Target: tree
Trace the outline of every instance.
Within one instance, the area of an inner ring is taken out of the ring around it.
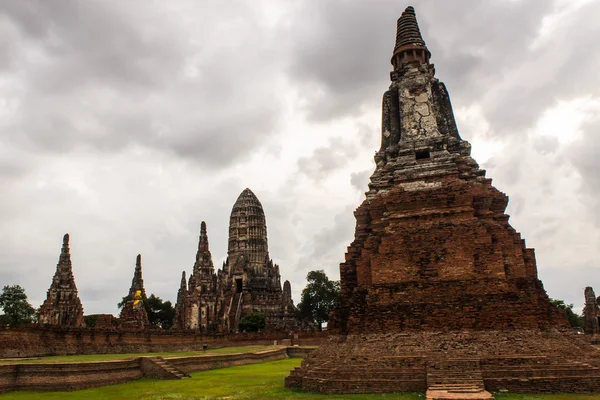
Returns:
[[[175,310],[170,301],[163,302],[161,298],[151,294],[144,303],[150,324],[166,329],[171,329],[175,315]]]
[[[98,317],[100,315],[96,314],[91,314],[93,315],[84,315],[84,319],[85,325],[87,328],[94,328],[97,323]]]
[[[175,315],[175,309],[170,301],[164,301],[159,297],[152,294],[150,297],[142,299],[150,324],[165,329],[171,329]],[[126,305],[129,300],[129,296],[124,296],[117,306],[121,310]]]
[[[584,317],[576,314],[573,310],[574,304],[565,304],[563,300],[551,299],[551,303],[557,307],[562,309],[566,312],[569,322],[573,328],[583,328],[585,323]]]
[[[5,285],[0,296],[0,306],[2,309],[3,313],[0,317],[0,325],[7,325],[13,327],[34,322],[35,320],[36,311],[27,300],[27,296],[24,289],[18,285]]]
[[[266,325],[266,319],[264,313],[253,312],[245,316],[240,319],[238,327],[240,331],[252,332],[256,332],[264,329]]]
[[[328,321],[328,315],[332,310],[339,294],[339,290],[340,286],[339,281],[331,281],[327,276],[323,270],[310,271],[307,275],[307,285],[303,290],[301,296],[301,301],[298,305],[299,310],[302,317],[317,324],[320,331],[322,328],[322,323]]]

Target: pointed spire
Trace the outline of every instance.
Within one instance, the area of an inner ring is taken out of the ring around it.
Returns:
[[[38,317],[39,324],[49,324],[67,326],[80,327],[84,325],[83,318],[83,310],[74,279],[70,257],[69,240],[69,234],[64,234],[61,251],[52,283],[47,293],[47,297],[40,309]]]
[[[285,304],[293,304],[291,292],[291,285],[288,279],[284,283],[283,287],[283,291],[282,296],[284,305]]]
[[[209,243],[208,241],[207,230],[205,221],[201,221],[201,230],[199,240],[198,249],[196,257],[196,261],[199,261],[203,254],[209,252]]]
[[[395,70],[404,62],[419,60],[427,63],[431,55],[421,35],[414,8],[410,6],[408,6],[397,21],[397,35],[392,60]]]
[[[187,290],[186,276],[186,272],[184,271],[183,270],[180,286],[180,290]]]
[[[421,35],[414,8],[410,6],[408,6],[397,21],[397,33],[395,49],[397,49],[403,46],[409,45],[425,47],[426,45]]]
[[[136,260],[136,265],[134,275],[134,279],[136,278],[141,280],[142,279],[141,260],[141,254],[138,254]]]
[[[142,273],[141,254],[138,254],[136,258],[136,264],[132,281],[132,284],[130,290],[130,296],[134,296],[137,291],[141,291],[142,298],[146,299],[146,295],[143,280]]]
[[[197,253],[196,256],[196,260],[194,264],[192,275],[191,274],[190,279],[194,278],[195,279],[202,273],[206,274],[206,273],[210,274],[214,272],[214,267],[209,247],[209,241],[208,239],[206,223],[202,221]]]
[[[61,251],[61,253],[59,257],[59,264],[61,264],[66,265],[68,262],[69,266],[71,262],[70,259],[69,238],[69,234],[68,233],[63,236],[63,241]]]

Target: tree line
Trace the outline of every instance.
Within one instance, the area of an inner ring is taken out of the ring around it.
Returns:
[[[314,270],[307,274],[307,283],[301,294],[301,300],[297,307],[299,316],[313,323],[316,329],[322,330],[323,324],[328,321],[329,315],[335,306],[339,295],[340,285],[339,281],[330,280],[323,270]],[[5,285],[0,294],[0,326],[16,327],[37,322],[37,310],[29,302],[24,289],[18,285]],[[173,326],[175,311],[171,301],[164,301],[159,297],[152,294],[147,298],[143,300],[150,324],[156,328],[169,329]],[[265,314],[255,312],[245,316],[240,320],[239,327],[240,331],[253,332],[264,330],[265,326]],[[579,315],[573,311],[574,304],[566,304],[563,300],[551,299],[552,304],[565,311],[571,326],[575,328],[584,328],[584,314]],[[96,323],[98,315],[86,315],[84,319],[87,327],[92,328]],[[123,308],[129,299],[126,295],[118,305],[119,311]]]

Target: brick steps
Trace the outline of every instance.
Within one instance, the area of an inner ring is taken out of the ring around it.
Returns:
[[[476,400],[493,399],[493,396],[485,390],[480,363],[478,358],[454,358],[431,361],[427,362],[427,385],[426,400],[452,400],[469,399]]]
[[[155,365],[159,367],[166,373],[165,375],[169,376],[173,379],[179,379],[190,378],[190,375],[176,367],[171,364],[162,357],[148,357],[148,359],[152,361]]]

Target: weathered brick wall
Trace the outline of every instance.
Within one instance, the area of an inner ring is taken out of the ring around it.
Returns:
[[[346,254],[346,261],[340,268],[342,291],[340,306],[336,311],[333,326],[345,333],[400,331],[404,329],[483,329],[567,327],[567,319],[563,312],[551,305],[537,275],[533,250],[527,249],[519,234],[508,224],[508,217],[504,212],[507,202],[506,196],[493,187],[490,180],[466,180],[456,171],[442,177],[437,176],[417,182],[427,189],[398,185],[381,194],[367,198],[355,213],[357,220],[355,240]]]
[[[280,344],[288,335],[261,333],[230,335],[201,335],[186,331],[163,332],[157,331],[121,331],[98,331],[91,329],[65,330],[33,328],[0,329],[0,358],[27,357],[35,357],[53,355],[92,354],[110,354],[173,351],[194,351],[203,349],[203,344],[208,344],[210,348],[243,345],[264,345],[273,344],[275,340]],[[305,345],[317,345],[326,338],[327,332],[300,332],[294,344]]]
[[[42,390],[60,391],[81,389],[127,382],[142,377],[139,359],[132,360],[86,363],[42,364],[28,364],[0,365],[0,392],[13,389]]]
[[[141,378],[144,374],[143,370],[149,366],[142,367],[142,358],[137,358],[132,360],[83,363],[45,364],[22,364],[0,365],[0,392],[11,390],[45,390],[58,391],[73,390],[122,383]],[[288,347],[264,352],[222,355],[190,357],[168,358],[169,363],[186,372],[192,372],[270,361],[280,360],[288,357],[288,352]],[[307,349],[300,351],[296,348],[289,348],[293,352],[295,358],[309,353],[312,349]],[[153,375],[159,375],[157,371],[153,371]]]
[[[316,351],[306,356],[301,367],[294,370],[286,380],[286,386],[327,393],[369,393],[425,391],[427,384],[427,362],[458,358],[479,360],[485,388],[491,391],[504,389],[514,392],[541,392],[545,393],[568,392],[600,392],[600,360],[595,349],[581,335],[553,330],[543,332],[539,330],[470,331],[465,330],[451,332],[429,331],[407,331],[399,333],[332,336]]]
[[[168,358],[169,363],[186,372],[190,372],[201,371],[226,367],[256,363],[261,362],[281,360],[287,358],[287,348],[280,348],[282,349],[255,353],[235,354],[225,356],[220,355],[208,356],[184,357]]]
[[[600,363],[592,361],[592,366],[585,365],[580,361],[574,361],[566,357],[548,357],[544,356],[526,357],[516,355],[511,357],[485,358],[481,360],[482,374],[486,389],[493,391],[507,391],[521,393],[554,393],[558,392],[575,393],[600,393]],[[586,365],[591,360],[587,360]]]

